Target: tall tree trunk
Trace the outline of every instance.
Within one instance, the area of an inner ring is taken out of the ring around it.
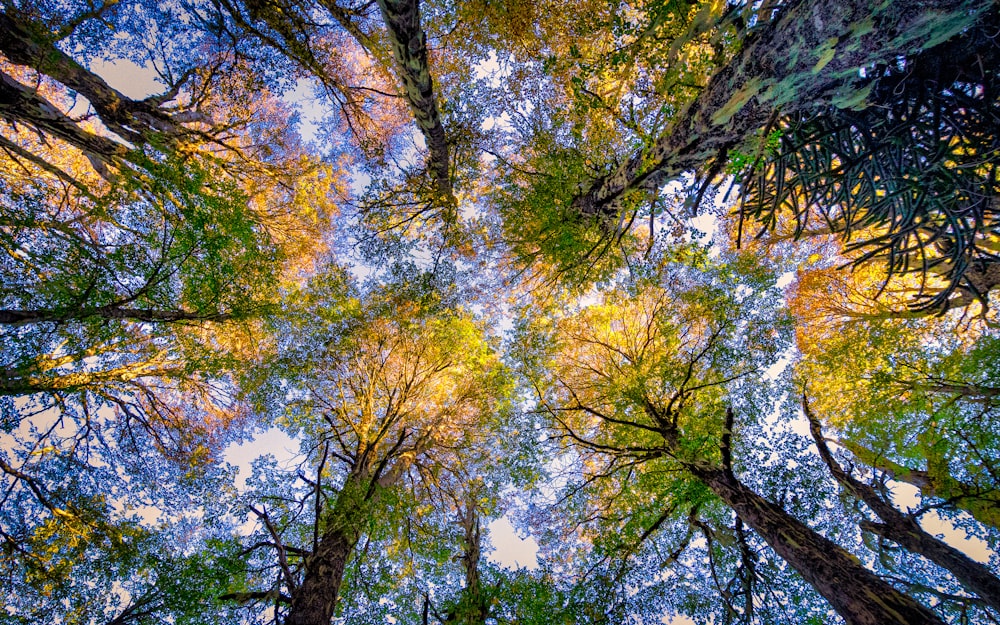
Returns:
[[[397,453],[406,436],[404,431],[396,445],[381,462],[376,462],[373,455],[374,447],[370,446],[361,452],[337,497],[334,506],[325,519],[325,529],[317,538],[311,555],[306,559],[304,582],[292,590],[292,601],[284,625],[329,625],[335,608],[347,563],[361,536],[361,528],[377,503],[379,489],[395,485],[420,452],[420,444],[410,451]],[[431,444],[432,435],[422,438],[424,446]],[[387,466],[391,457],[397,459],[392,466]]]
[[[466,510],[460,514],[459,520],[463,530],[463,547],[462,562],[465,573],[466,583],[461,595],[460,601],[453,614],[449,615],[447,622],[459,625],[484,625],[489,614],[489,607],[482,583],[479,568],[481,556],[481,531],[479,515],[475,505],[475,495],[469,494],[466,504]]]
[[[745,523],[755,530],[774,550],[825,598],[849,625],[944,625],[942,621],[929,609],[896,589],[864,567],[848,552],[807,526],[778,506],[768,501],[737,480],[730,471],[689,462],[687,469],[733,509]]]
[[[922,556],[951,572],[962,585],[1000,613],[1000,580],[986,567],[968,557],[960,551],[925,532],[914,518],[901,512],[890,503],[884,500],[874,488],[852,477],[836,461],[823,438],[820,423],[810,410],[805,397],[803,397],[803,407],[810,424],[810,430],[821,456],[837,481],[856,497],[862,500],[882,520],[881,524],[863,522],[862,527],[895,542],[907,550]]]
[[[132,100],[110,86],[104,79],[87,69],[57,47],[53,40],[54,33],[49,32],[46,26],[38,22],[22,18],[14,13],[0,13],[0,50],[11,62],[31,68],[56,80],[87,98],[106,126],[121,137],[133,143],[141,142],[153,132],[167,139],[173,139],[187,131],[170,114],[158,106],[159,98],[154,97],[146,100]],[[175,94],[170,93],[166,99],[171,99]],[[208,122],[207,117],[198,120]]]
[[[429,67],[425,33],[420,24],[419,0],[378,0],[404,88],[404,96],[424,137],[429,151],[428,168],[435,182],[438,195],[452,208],[456,203],[453,193],[450,175],[450,160],[446,135],[436,103],[433,87],[433,82]]]
[[[774,551],[820,593],[845,620],[848,625],[945,625],[934,612],[896,589],[860,564],[858,559],[835,543],[813,530],[780,507],[764,498],[738,480],[731,469],[731,438],[734,417],[731,408],[727,412],[721,444],[722,466],[715,466],[701,461],[681,459],[678,453],[681,449],[681,434],[677,427],[677,410],[673,402],[664,410],[646,399],[643,407],[654,423],[658,423],[667,450],[696,478],[702,482],[730,507],[744,523],[748,525],[769,544]]]
[[[926,532],[910,517],[900,514],[898,518],[885,518],[879,515],[885,523],[862,522],[861,527],[896,543],[911,552],[922,556],[952,573],[956,579],[965,589],[979,597],[985,603],[1000,613],[1000,579],[991,573],[989,568],[973,560],[961,552]]]
[[[618,222],[619,200],[629,191],[655,189],[686,171],[703,170],[726,156],[726,151],[764,126],[775,110],[790,112],[849,95],[860,68],[879,61],[890,61],[920,49],[928,39],[944,40],[972,23],[978,14],[988,9],[992,2],[903,0],[878,5],[867,0],[839,0],[835,2],[797,1],[749,39],[737,56],[711,78],[707,86],[650,149],[635,154],[614,172],[595,181],[572,202],[579,214]]]
[[[126,146],[106,137],[95,134],[80,126],[50,102],[0,69],[0,117],[11,123],[22,123],[73,145],[88,155],[109,163],[125,156],[128,150]]]
[[[360,535],[356,528],[330,527],[321,537],[315,551],[307,560],[305,577],[302,583],[293,593],[291,606],[284,625],[330,625],[347,562],[357,543]]]
[[[345,482],[326,520],[326,527],[319,536],[312,553],[306,560],[303,582],[291,591],[292,600],[284,625],[329,625],[335,608],[347,563],[361,536],[360,526],[370,508],[370,498],[366,496],[368,485],[362,475],[363,471],[356,467]]]
[[[994,490],[986,490],[960,481],[948,475],[939,475],[923,470],[913,469],[893,461],[885,456],[849,439],[837,439],[837,444],[851,451],[856,457],[869,466],[889,474],[891,478],[917,487],[923,496],[946,500],[954,507],[967,512],[980,523],[1000,530],[1000,493]]]
[[[58,374],[45,374],[56,367],[79,362],[72,358],[58,359],[62,364],[51,366],[41,371],[37,368],[24,370],[0,368],[0,396],[11,396],[50,392],[83,390],[109,384],[132,382],[140,378],[153,377],[177,377],[183,375],[184,366],[176,361],[167,360],[162,353],[153,356],[145,361],[130,363],[117,367],[94,371],[74,371]]]

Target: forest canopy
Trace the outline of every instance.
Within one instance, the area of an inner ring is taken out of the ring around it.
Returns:
[[[1000,4],[992,0],[759,0],[464,0],[3,0],[0,17],[0,622],[105,625],[406,623],[417,625],[692,623],[1000,624],[1000,232]],[[502,565],[491,530],[502,520],[538,543],[536,567]],[[252,463],[234,464],[236,448],[255,450]]]

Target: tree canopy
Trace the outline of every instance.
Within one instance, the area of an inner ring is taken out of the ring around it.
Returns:
[[[0,19],[0,622],[95,625],[410,623],[417,625],[696,623],[996,624],[1000,621],[1000,341],[994,292],[999,288],[1000,3],[989,1],[600,0],[307,0],[4,0]],[[539,544],[536,567],[501,566],[489,529],[502,519]],[[248,466],[227,463],[237,446],[256,450]],[[295,449],[254,447],[280,433]]]

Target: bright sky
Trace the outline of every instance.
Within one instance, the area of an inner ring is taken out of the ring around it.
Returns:
[[[530,570],[538,569],[538,561],[537,557],[538,547],[537,543],[532,537],[522,538],[518,535],[509,520],[504,516],[489,524],[489,538],[494,547],[494,551],[488,554],[488,558],[499,565],[513,569],[524,567]]]
[[[165,90],[165,86],[158,81],[155,73],[151,68],[139,66],[130,61],[122,59],[111,61],[94,61],[91,65],[91,69],[102,77],[111,86],[130,98],[139,99]]]

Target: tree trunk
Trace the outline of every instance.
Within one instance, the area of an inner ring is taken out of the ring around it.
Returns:
[[[481,556],[481,531],[479,515],[476,509],[474,495],[469,495],[464,513],[459,515],[464,535],[464,545],[462,560],[466,581],[459,603],[453,614],[449,615],[447,622],[459,625],[484,625],[489,614],[489,607],[482,583],[479,568]]]
[[[961,31],[993,3],[958,0],[898,0],[880,5],[869,0],[840,0],[833,2],[800,1],[791,3],[782,15],[752,35],[737,56],[713,76],[705,88],[650,149],[636,153],[613,173],[596,181],[572,202],[581,215],[617,221],[621,198],[630,191],[655,189],[686,171],[703,170],[764,125],[776,109],[787,113],[851,95],[861,68],[878,61],[889,61],[922,48],[927,40],[942,41]]]
[[[82,390],[108,384],[127,383],[140,378],[157,377],[176,377],[183,374],[183,365],[175,361],[170,361],[160,353],[145,361],[126,364],[119,367],[95,371],[74,371],[48,376],[45,372],[60,366],[80,363],[72,357],[57,360],[62,364],[51,365],[40,371],[37,367],[29,370],[7,369],[0,368],[0,396],[12,396],[51,392]]]
[[[332,527],[323,533],[314,553],[308,558],[305,577],[302,584],[294,591],[288,615],[285,620],[285,625],[330,625],[347,562],[360,536],[356,529],[350,528]]]
[[[0,17],[0,50],[11,62],[31,68],[56,80],[85,97],[97,112],[105,126],[123,138],[134,143],[143,141],[151,131],[166,136],[181,134],[184,130],[166,112],[155,105],[155,100],[132,100],[110,86],[104,79],[90,71],[58,48],[51,40],[52,34],[42,25],[36,22],[21,19],[14,14],[2,13]]]
[[[895,542],[909,551],[924,557],[952,573],[963,586],[1000,612],[1000,579],[993,575],[988,568],[968,557],[960,551],[925,532],[914,518],[899,511],[894,505],[883,499],[873,487],[854,478],[843,469],[832,455],[822,435],[821,426],[817,418],[812,413],[804,396],[803,408],[810,425],[810,430],[821,456],[837,481],[857,498],[862,500],[882,520],[882,524],[862,522],[862,527]]]
[[[838,439],[837,444],[851,451],[856,457],[869,466],[888,474],[891,478],[917,487],[922,496],[945,500],[957,509],[966,511],[979,522],[996,529],[1000,529],[1000,493],[991,490],[987,491],[973,485],[966,484],[947,475],[942,476],[934,475],[927,471],[912,469],[891,460],[883,455],[850,440]]]
[[[849,625],[944,625],[942,621],[930,610],[896,589],[861,565],[856,558],[836,544],[811,529],[778,506],[768,501],[737,480],[732,474],[722,469],[689,463],[688,469],[736,512],[743,521],[751,527],[791,566],[825,598]]]
[[[371,454],[372,447],[358,453],[359,458],[346,479],[326,520],[326,528],[318,537],[312,553],[306,560],[304,581],[292,591],[292,602],[284,625],[329,625],[333,615],[347,563],[361,536],[361,529],[378,501],[378,488],[387,488],[396,483],[410,466],[418,451],[398,453],[398,446],[405,438],[405,433],[397,445],[381,463],[376,463]],[[396,463],[386,470],[387,461],[395,455]]]
[[[404,96],[424,137],[429,151],[428,168],[436,184],[438,195],[452,207],[456,204],[451,183],[448,145],[433,91],[433,82],[429,67],[425,34],[420,23],[419,0],[378,0],[404,87]]]
[[[334,507],[330,512],[325,529],[319,536],[312,553],[306,560],[303,582],[291,592],[293,598],[284,625],[330,625],[348,561],[361,535],[361,523],[370,508],[369,499],[364,493],[367,489],[366,480],[359,476],[360,471],[356,468],[348,477],[336,500]]]
[[[126,155],[128,148],[124,145],[107,138],[85,130],[50,102],[9,75],[0,70],[0,117],[12,123],[22,123],[73,145],[85,153],[109,163]]]
[[[895,518],[885,518],[879,515],[885,523],[862,522],[861,527],[896,543],[911,552],[922,556],[952,573],[964,588],[977,596],[1000,614],[1000,579],[991,573],[989,568],[973,560],[961,552],[926,532],[910,517],[900,514]]]

